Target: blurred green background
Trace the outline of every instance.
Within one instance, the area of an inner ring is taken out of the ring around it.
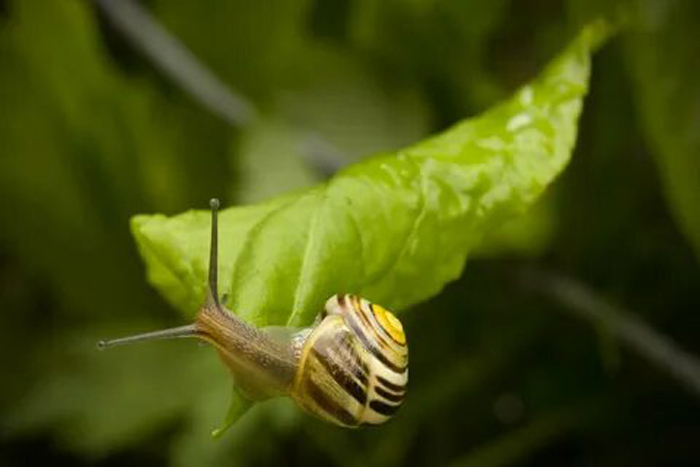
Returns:
[[[585,305],[544,278],[567,278],[597,300],[626,308],[689,353],[700,354],[700,4],[691,0],[586,1],[526,0],[457,1],[151,0],[138,3],[256,112],[225,118],[183,89],[115,25],[114,14],[87,0],[0,0],[0,276],[0,465],[309,465],[700,465],[700,390],[673,377],[674,361],[652,364],[642,346],[628,347],[606,320],[586,320],[573,311]],[[347,432],[310,419],[284,399],[257,405],[220,441],[209,436],[225,415],[231,386],[228,375],[211,350],[191,342],[170,342],[97,353],[94,342],[103,337],[183,323],[148,284],[127,225],[130,215],[146,212],[176,213],[205,206],[209,197],[220,196],[226,205],[252,202],[321,181],[336,169],[373,153],[396,149],[487,108],[533,76],[588,21],[602,15],[623,19],[623,30],[596,55],[577,148],[569,168],[528,216],[493,236],[467,265],[463,277],[434,299],[401,314],[411,341],[411,391],[396,419],[381,428]]]

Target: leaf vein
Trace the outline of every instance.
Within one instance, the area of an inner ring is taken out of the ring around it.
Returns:
[[[294,296],[294,303],[286,325],[292,325],[302,311],[302,306],[303,294],[306,284],[306,279],[309,269],[308,264],[310,263],[309,258],[313,251],[313,245],[317,228],[319,215],[324,206],[326,198],[327,184],[320,192],[321,200],[314,210],[309,221],[309,226],[306,244],[305,243],[302,262],[300,268],[297,285]]]

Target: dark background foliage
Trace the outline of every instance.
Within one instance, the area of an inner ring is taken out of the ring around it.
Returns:
[[[699,392],[673,376],[674,360],[655,363],[648,358],[649,341],[635,347],[617,333],[614,323],[579,314],[581,295],[567,294],[559,279],[571,281],[599,306],[608,303],[624,308],[690,353],[699,353],[700,227],[700,10],[693,0],[643,0],[626,2],[530,0],[450,1],[299,0],[255,1],[146,1],[141,4],[229,87],[245,98],[260,118],[225,119],[187,93],[124,35],[105,12],[86,0],[0,1],[0,372],[0,465],[242,464],[439,465],[698,465]],[[219,442],[208,437],[225,413],[230,384],[224,369],[208,349],[180,341],[99,354],[93,345],[100,337],[182,323],[180,319],[148,285],[127,226],[130,215],[142,212],[174,213],[206,206],[206,199],[218,194],[229,204],[255,201],[321,181],[337,168],[372,153],[399,148],[493,104],[532,76],[590,19],[603,15],[624,19],[622,31],[597,54],[572,164],[527,217],[496,235],[468,263],[462,278],[435,298],[401,315],[411,340],[411,392],[394,422],[376,430],[344,431],[312,420],[282,399],[257,406]]]

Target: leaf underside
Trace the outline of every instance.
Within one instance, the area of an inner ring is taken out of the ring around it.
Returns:
[[[220,213],[219,293],[228,295],[228,308],[256,326],[274,325],[309,326],[327,298],[336,293],[355,293],[398,312],[433,295],[460,275],[468,254],[488,232],[523,213],[556,177],[569,161],[576,137],[577,122],[588,87],[591,51],[607,36],[607,27],[601,22],[587,27],[534,81],[522,87],[510,99],[495,106],[479,116],[458,123],[442,133],[394,153],[379,155],[344,169],[326,183],[301,192],[284,195],[259,204],[225,209]],[[149,281],[176,307],[191,317],[203,302],[208,264],[210,218],[207,211],[190,211],[169,218],[160,214],[134,216],[131,227],[147,267]],[[237,409],[227,426],[243,413]],[[233,407],[241,407],[240,401],[234,400]]]

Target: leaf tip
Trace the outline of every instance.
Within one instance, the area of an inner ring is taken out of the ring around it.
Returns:
[[[234,386],[232,393],[232,396],[228,411],[221,426],[211,431],[212,438],[219,439],[252,407],[253,403],[251,400],[242,395],[240,391]]]
[[[616,25],[607,18],[601,17],[587,24],[582,30],[579,35],[579,41],[581,42],[592,52],[596,51],[614,35],[618,29]]]

